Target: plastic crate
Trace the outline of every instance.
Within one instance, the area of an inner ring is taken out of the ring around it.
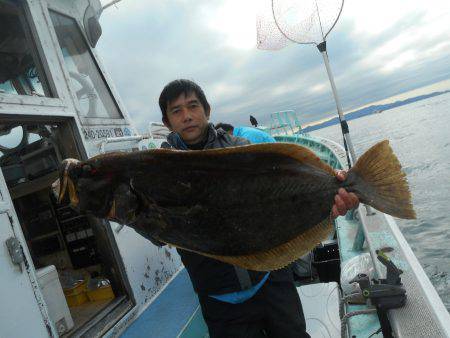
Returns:
[[[76,217],[81,215],[69,206],[64,206],[56,209],[56,212],[58,217],[60,221],[63,221]]]
[[[80,282],[75,286],[71,288],[67,288],[63,289],[64,294],[68,305],[70,307],[77,306],[85,303],[89,300],[88,299],[86,292],[87,282],[85,281],[81,281],[83,282]]]
[[[67,303],[69,307],[72,307],[81,305],[87,302],[88,300],[88,298],[85,292],[84,292],[77,295],[65,296],[66,298]]]
[[[87,294],[89,301],[94,302],[94,301],[112,299],[115,297],[113,292],[112,289],[111,285],[107,285],[91,290],[87,290]]]

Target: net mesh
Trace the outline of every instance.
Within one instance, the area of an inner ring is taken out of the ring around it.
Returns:
[[[260,0],[264,5],[261,4],[258,12],[257,23],[257,28],[258,48],[263,49],[279,49],[284,47],[289,40],[297,43],[306,44],[318,44],[326,39],[327,35],[331,31],[338,19],[343,6],[343,0]]]
[[[259,5],[257,17],[257,46],[259,49],[276,50],[281,49],[285,47],[289,41],[282,33],[277,26],[276,22],[275,22],[272,10],[272,0],[259,0],[258,6]]]

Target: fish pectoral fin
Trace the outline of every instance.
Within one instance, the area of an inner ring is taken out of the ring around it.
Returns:
[[[311,251],[317,244],[326,239],[329,235],[333,228],[331,219],[328,216],[325,220],[304,232],[288,242],[266,251],[253,254],[238,256],[226,256],[212,255],[199,253],[214,259],[250,270],[259,271],[271,271],[283,268],[305,254]]]

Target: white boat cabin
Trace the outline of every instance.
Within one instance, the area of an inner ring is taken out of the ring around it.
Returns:
[[[127,227],[77,214],[64,203],[58,204],[50,187],[57,178],[60,160],[69,157],[83,159],[111,150],[133,150],[159,146],[161,137],[150,140],[138,135],[130,120],[95,51],[95,45],[102,32],[98,20],[103,8],[98,0],[35,0],[13,1],[0,1],[0,271],[0,337],[97,336],[105,334],[116,335],[133,320],[181,267],[180,258],[171,247],[158,248]]]

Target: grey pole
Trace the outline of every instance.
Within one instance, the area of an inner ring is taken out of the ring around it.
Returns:
[[[344,140],[344,146],[347,153],[349,168],[355,163],[357,159],[356,155],[350,135],[348,125],[344,115],[338,94],[329,62],[328,56],[326,50],[326,41],[324,41],[317,46],[323,57],[324,62],[327,72],[331,86],[337,109],[339,116],[342,131]],[[369,205],[364,205],[366,209],[366,215],[370,216],[375,214]]]
[[[332,90],[340,120],[342,131],[344,139],[344,145],[346,149],[349,153],[350,160],[349,167],[356,162],[356,156],[349,132],[348,126],[344,116],[342,108],[335,84],[334,79],[329,62],[328,56],[326,50],[326,42],[324,41],[317,46],[323,57],[324,62]]]

